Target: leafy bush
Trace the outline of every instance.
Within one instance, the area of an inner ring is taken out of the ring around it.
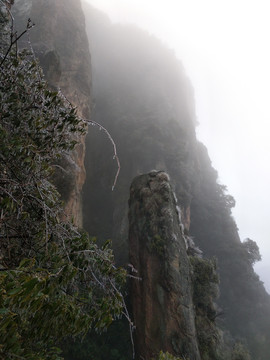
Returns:
[[[216,269],[216,261],[204,259],[197,257],[189,257],[192,265],[193,285],[193,301],[195,308],[195,320],[200,353],[203,360],[207,360],[222,359],[219,356],[219,349],[221,341],[221,334],[215,323],[215,318],[217,314],[216,308],[214,304],[214,300],[218,295],[219,289],[218,285],[219,281]]]
[[[174,356],[167,352],[165,353],[161,351],[159,354],[158,358],[156,359],[159,360],[182,360],[181,358],[177,357]]]
[[[210,312],[213,307],[213,301],[218,295],[219,289],[218,285],[219,281],[218,276],[216,270],[216,260],[208,260],[197,257],[189,257],[192,265],[193,281],[193,295],[194,305],[198,308]]]
[[[232,354],[232,360],[251,360],[250,354],[249,353],[247,349],[246,349],[242,343],[236,343],[234,346]]]
[[[85,132],[85,125],[76,114],[76,109],[70,105],[60,93],[49,90],[37,61],[31,54],[25,51],[17,52],[15,33],[11,35],[11,45],[6,47],[3,38],[0,56],[0,206],[0,344],[0,359],[11,359],[26,358],[30,360],[60,359],[59,350],[55,346],[64,336],[84,334],[91,328],[100,331],[107,327],[114,319],[120,316],[123,310],[123,298],[118,289],[125,279],[125,271],[114,266],[114,259],[108,241],[101,250],[88,235],[80,232],[74,225],[65,218],[57,190],[50,180],[53,173],[52,163],[71,151],[76,144],[73,134],[78,137]],[[1,3],[1,17],[5,12],[5,6]]]
[[[248,238],[243,241],[242,245],[246,251],[248,261],[253,265],[254,264],[262,259],[257,243],[255,241]]]

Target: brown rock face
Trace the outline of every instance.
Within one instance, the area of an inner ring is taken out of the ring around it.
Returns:
[[[46,77],[50,85],[56,88],[60,87],[64,95],[77,109],[78,115],[88,118],[90,117],[90,102],[91,70],[90,57],[87,37],[85,31],[85,26],[84,17],[79,0],[16,0],[14,10],[16,17],[16,26],[20,29],[24,29],[29,16],[36,26],[31,30],[30,35],[31,43],[43,69]],[[84,159],[85,153],[85,139],[81,138],[72,155],[63,160],[66,172],[61,174],[56,174],[60,178],[58,186],[60,193],[64,195],[65,204],[65,209],[68,216],[73,218],[75,223],[80,227],[82,223],[81,190],[85,179]],[[24,46],[28,46],[27,40],[24,44]]]
[[[191,360],[200,360],[195,327],[193,307],[191,292],[190,265],[186,250],[186,244],[183,235],[183,227],[180,223],[177,203],[169,182],[168,174],[162,172],[152,172],[148,174],[136,177],[131,185],[129,205],[130,206],[129,215],[130,228],[129,233],[130,255],[130,262],[138,272],[138,276],[142,280],[132,280],[131,291],[131,297],[134,322],[136,327],[135,334],[136,358],[150,360],[161,350],[169,352],[177,356],[187,357]]]

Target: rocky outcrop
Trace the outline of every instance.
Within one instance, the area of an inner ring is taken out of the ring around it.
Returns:
[[[196,174],[194,170],[196,138],[193,125],[196,121],[193,92],[192,87],[179,60],[156,38],[133,26],[112,25],[107,17],[85,2],[84,7],[92,61],[93,75],[93,97],[96,101],[92,116],[94,120],[106,127],[114,139],[121,165],[121,170],[115,190],[111,191],[113,181],[117,165],[113,159],[112,147],[105,136],[98,132],[92,131],[86,139],[86,164],[87,178],[83,191],[84,201],[84,227],[102,243],[110,237],[113,241],[113,247],[117,263],[126,264],[128,260],[128,246],[126,240],[128,236],[127,205],[131,181],[137,175],[149,172],[153,169],[163,169],[169,173],[182,209],[182,219],[184,226],[189,227],[189,211],[191,189],[196,181]]]
[[[195,318],[192,299],[191,268],[187,253],[187,246],[176,199],[169,182],[169,176],[164,172],[153,171],[148,174],[136,177],[131,186],[129,204],[130,208],[129,213],[130,228],[129,233],[130,261],[132,268],[136,269],[136,274],[140,279],[133,279],[131,286],[131,301],[135,327],[136,355],[138,359],[150,360],[161,350],[193,360],[200,360],[195,325]]]
[[[35,23],[35,27],[31,29],[30,36],[31,43],[35,53],[39,59],[45,75],[50,85],[54,88],[60,88],[65,97],[74,105],[77,107],[77,113],[85,118],[90,118],[90,100],[91,72],[90,57],[87,37],[85,31],[85,27],[84,16],[81,7],[80,1],[76,0],[34,0],[17,0],[13,9],[16,17],[16,26],[19,30],[24,29],[29,17]],[[71,156],[67,156],[62,162],[66,171],[57,173],[57,178],[56,182],[59,190],[65,202],[65,209],[68,216],[73,218],[75,223],[80,226],[82,225],[81,191],[85,178],[84,159],[85,151],[84,138],[78,139],[79,143]],[[25,36],[23,46],[30,47]]]

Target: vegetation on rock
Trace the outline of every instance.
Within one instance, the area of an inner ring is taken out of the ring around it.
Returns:
[[[167,352],[165,353],[161,351],[159,354],[158,358],[156,359],[159,360],[183,360],[178,357],[176,357]]]
[[[190,233],[195,237],[198,244],[206,257],[217,257],[217,269],[220,281],[220,295],[217,302],[223,313],[217,320],[222,329],[229,331],[233,337],[245,343],[254,359],[268,360],[270,337],[270,299],[253,267],[254,262],[260,259],[259,251],[255,242],[246,240],[242,243],[239,238],[237,226],[231,214],[231,206],[234,202],[227,199],[226,188],[218,183],[218,174],[213,168],[206,149],[204,145],[198,143],[198,183],[193,192],[194,197],[191,203],[191,222]]]
[[[217,298],[219,293],[219,281],[216,269],[216,264],[215,260],[211,260],[203,259],[195,256],[189,257],[192,265],[193,283],[193,301],[195,309],[195,314],[197,334],[201,358],[204,360],[217,359],[221,359],[218,354],[222,339],[220,332],[216,325],[215,320],[218,314],[217,307],[214,302]]]
[[[103,330],[116,318],[120,317],[123,310],[123,298],[118,289],[125,279],[125,271],[115,267],[109,241],[101,249],[95,244],[95,240],[79,230],[65,217],[58,192],[50,180],[54,170],[54,163],[64,154],[69,152],[77,144],[71,134],[84,134],[85,126],[76,114],[76,109],[67,102],[60,92],[50,91],[43,77],[42,71],[32,53],[17,50],[16,34],[8,32],[13,46],[1,37],[0,73],[0,224],[0,358],[4,359],[55,360],[61,358],[60,350],[56,347],[61,339],[69,335],[85,334],[90,329]],[[1,7],[1,15],[3,19],[8,15],[2,2]],[[8,25],[3,21],[4,27]]]
[[[112,25],[106,16],[89,6],[85,6],[86,19],[93,63],[93,87],[95,102],[93,118],[107,127],[117,142],[122,168],[118,185],[112,195],[107,179],[102,175],[105,169],[111,169],[110,160],[110,150],[102,140],[98,145],[94,134],[88,136],[86,160],[87,178],[84,190],[84,216],[87,229],[100,238],[113,238],[116,259],[121,263],[127,263],[127,209],[128,191],[132,178],[141,173],[146,173],[154,169],[167,171],[170,175],[181,209],[186,232],[190,234],[207,258],[217,257],[217,270],[220,280],[220,296],[216,301],[221,311],[216,320],[224,332],[229,331],[236,339],[245,342],[253,357],[262,360],[268,360],[270,337],[270,299],[252,266],[255,261],[259,260],[259,254],[254,246],[250,247],[240,241],[236,224],[232,216],[232,208],[235,204],[233,197],[227,193],[226,187],[219,183],[217,171],[213,168],[205,147],[195,138],[195,113],[193,91],[181,64],[169,50],[155,38],[132,26]],[[163,245],[156,248],[162,253]],[[95,188],[95,193],[91,192],[90,188]]]
[[[240,343],[236,343],[234,346],[232,354],[232,360],[251,360],[250,354],[246,348]]]
[[[192,88],[179,60],[156,39],[133,27],[112,26],[107,18],[89,8],[87,14],[87,23],[92,49],[95,107],[94,119],[108,129],[117,142],[122,168],[117,188],[111,193],[111,179],[115,174],[115,166],[112,162],[111,144],[100,138],[92,131],[86,143],[92,148],[88,153],[86,164],[88,178],[84,190],[84,212],[86,228],[102,240],[113,238],[118,263],[127,263],[127,202],[129,185],[135,175],[157,168],[169,172],[181,207],[179,213],[186,227],[181,235],[190,233],[208,258],[217,257],[217,263],[191,256],[192,284],[187,282],[183,291],[183,281],[170,281],[179,275],[175,269],[184,264],[175,260],[172,270],[155,289],[155,300],[165,309],[167,287],[180,287],[184,296],[193,289],[193,300],[188,303],[195,312],[196,335],[202,360],[248,360],[252,357],[241,343],[246,344],[255,360],[268,360],[270,349],[270,300],[253,268],[254,263],[262,259],[256,242],[250,239],[241,243],[231,211],[236,202],[219,183],[217,173],[213,168],[205,147],[196,140],[194,104]],[[109,241],[100,249],[95,240],[75,227],[65,216],[61,200],[68,200],[73,187],[81,188],[75,184],[72,163],[64,164],[80,135],[85,134],[85,126],[77,116],[76,109],[69,104],[60,92],[51,90],[44,81],[42,72],[31,52],[17,50],[16,35],[7,20],[7,1],[1,1],[0,28],[1,32],[0,71],[0,325],[0,359],[56,360],[61,358],[59,346],[65,343],[65,359],[87,360],[90,354],[96,360],[129,360],[132,356],[128,329],[122,321],[114,323],[108,333],[97,337],[95,331],[101,332],[124,311],[123,297],[118,289],[125,280],[126,272],[114,266],[114,259]],[[148,255],[153,258],[158,274],[168,272],[168,262],[160,270],[160,265],[167,257],[166,227],[161,226],[162,231],[157,227],[148,240]],[[56,90],[61,70],[58,53],[50,50],[51,42],[41,58]],[[81,23],[76,16],[69,24],[66,16],[61,23],[61,35],[56,39],[68,61],[67,72],[72,64],[73,45],[64,46],[65,32],[80,33],[71,24]],[[80,86],[88,100],[90,75],[84,83],[79,68],[87,69],[86,57],[82,56],[84,64],[78,63],[69,88],[69,95],[74,91],[73,86]],[[222,353],[222,336],[230,331],[228,344],[234,348]],[[160,352],[158,360],[181,360],[168,353]],[[52,16],[55,8],[47,5],[52,23],[57,17]],[[55,176],[55,170],[64,166],[63,177]],[[220,281],[220,298],[216,299],[218,288],[218,273]],[[217,301],[222,310],[220,314],[212,301]],[[61,198],[51,179],[61,188]],[[39,14],[39,2],[35,2],[35,14]],[[43,31],[48,25],[43,15]],[[162,217],[161,208],[159,203],[157,215]],[[158,323],[153,314],[153,327]],[[155,347],[156,355],[163,346]],[[216,321],[224,332],[217,329]],[[104,176],[104,169],[108,170],[108,176]],[[174,348],[180,344],[174,340]],[[78,334],[81,340],[74,341]],[[84,36],[77,41],[83,43]]]

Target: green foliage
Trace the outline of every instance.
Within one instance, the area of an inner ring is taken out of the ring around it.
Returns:
[[[244,346],[243,344],[238,342],[234,346],[231,359],[234,360],[251,360],[251,359],[250,355],[248,351]]]
[[[219,279],[216,270],[216,260],[203,259],[198,257],[189,257],[192,265],[193,285],[193,300],[196,307],[208,312],[209,312],[209,318],[211,312],[213,308],[213,300],[218,297],[219,287],[218,289]]]
[[[65,218],[57,190],[49,180],[53,172],[52,163],[74,148],[76,141],[73,137],[85,133],[84,123],[76,116],[76,109],[69,104],[60,93],[49,90],[43,78],[42,72],[32,55],[24,51],[18,53],[12,49],[9,53],[1,52],[0,84],[0,233],[0,359],[60,360],[59,350],[55,347],[61,339],[67,336],[85,335],[89,329],[101,331],[108,327],[114,319],[121,315],[123,308],[123,298],[118,288],[125,281],[126,271],[114,267],[114,258],[108,241],[101,250],[95,243],[95,240],[80,232]]]
[[[198,174],[199,184],[194,190],[191,206],[191,225],[190,232],[197,240],[199,246],[207,257],[216,257],[218,261],[218,269],[220,280],[220,296],[218,300],[219,307],[223,309],[222,322],[222,327],[229,331],[233,337],[245,340],[252,356],[256,359],[268,360],[269,356],[270,330],[270,299],[258,277],[255,273],[252,266],[253,259],[259,259],[257,249],[252,246],[254,251],[248,252],[240,241],[236,224],[230,213],[230,208],[225,194],[226,188],[217,183],[217,172],[213,168],[206,149],[202,144],[198,144],[198,152],[199,170]]]
[[[174,356],[167,352],[165,353],[161,351],[159,354],[158,358],[156,359],[159,360],[182,360],[181,358],[177,357]]]
[[[62,344],[64,359],[67,360],[87,360],[91,359],[96,360],[128,360],[132,359],[132,351],[131,340],[127,322],[125,319],[121,319],[114,322],[106,331],[101,334],[97,334],[92,331],[85,336],[83,340],[77,339],[69,339]]]
[[[1,42],[0,47],[3,48],[5,47],[8,34],[8,30],[7,29],[9,25],[9,23],[7,15],[7,9],[3,6],[1,4],[0,11],[0,30]]]
[[[52,181],[53,183],[56,187],[60,194],[61,200],[66,203],[69,199],[73,189],[76,184],[76,165],[72,159],[68,154],[66,154],[56,161],[54,165],[55,169],[55,170],[52,176]]]
[[[219,346],[221,340],[220,337],[220,333],[215,323],[215,319],[217,314],[216,308],[214,304],[214,299],[217,298],[219,291],[219,279],[216,270],[216,261],[204,259],[197,257],[189,257],[192,265],[193,295],[193,301],[195,308],[195,319],[200,352],[203,360],[208,360],[221,359],[218,354]]]
[[[252,265],[257,262],[261,260],[262,258],[260,253],[259,248],[256,242],[248,238],[244,240],[244,241],[242,244],[247,253],[248,259]]]
[[[160,235],[155,235],[151,238],[149,246],[151,251],[158,253],[156,254],[162,257],[163,255],[164,257],[165,244],[166,244],[164,240]]]
[[[42,268],[34,258],[23,260],[19,266],[11,270],[2,271],[0,275],[1,290],[0,309],[1,349],[0,354],[9,354],[10,358],[16,355],[27,356],[31,359],[36,359],[37,354],[43,359],[49,359],[51,355],[47,355],[47,349],[54,346],[55,342],[68,335],[86,334],[89,328],[94,328],[100,331],[109,326],[114,318],[121,315],[122,303],[122,295],[115,289],[112,282],[124,280],[125,273],[113,267],[111,250],[107,246],[100,251],[88,236],[84,235],[65,241],[65,252],[60,244],[53,243],[49,245],[48,254],[44,259]]]

